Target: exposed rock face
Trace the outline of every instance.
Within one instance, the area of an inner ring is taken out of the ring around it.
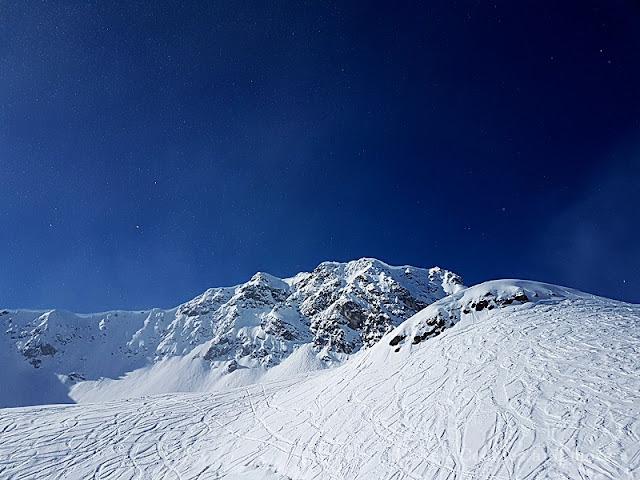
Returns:
[[[464,317],[470,317],[475,320],[478,315],[482,315],[493,309],[519,305],[547,298],[555,297],[559,294],[551,288],[541,288],[539,283],[514,280],[487,282],[458,292],[439,301],[435,302],[398,328],[389,336],[388,345],[398,352],[405,344],[415,345],[438,335],[448,328],[459,322]],[[537,290],[526,290],[534,286]]]
[[[376,260],[367,258],[345,264],[326,262],[317,267],[314,271],[293,284],[298,289],[292,298],[299,301],[301,314],[310,319],[314,346],[319,349],[325,347],[338,352],[351,353],[363,346],[368,347],[374,344],[388,331],[434,301],[462,288],[462,280],[456,275],[437,267],[428,270],[411,267],[391,267]]]
[[[143,312],[110,312],[88,315],[79,315],[58,311],[44,312],[2,311],[0,321],[11,341],[34,366],[56,361],[60,373],[81,377],[84,363],[97,363],[105,375],[119,375],[96,362],[97,357],[126,363],[120,370],[126,370],[174,356],[193,355],[210,362],[228,361],[230,373],[241,366],[273,366],[288,356],[298,344],[310,343],[323,355],[349,353],[372,346],[384,335],[405,320],[434,301],[464,288],[462,280],[451,272],[438,268],[393,267],[374,259],[365,258],[348,263],[324,262],[311,272],[283,280],[265,273],[256,273],[249,282],[235,287],[210,289],[187,303],[168,311],[156,309]]]

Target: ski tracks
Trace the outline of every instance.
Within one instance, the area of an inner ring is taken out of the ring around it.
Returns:
[[[598,301],[576,301],[537,305],[534,312],[527,304],[458,326],[414,347],[406,357],[375,357],[382,349],[375,347],[356,362],[305,379],[258,385],[212,394],[174,394],[109,403],[0,410],[0,475],[3,479],[58,478],[201,480],[219,478],[280,478],[489,479],[577,478],[630,479],[640,477],[640,385],[638,328],[617,308],[600,308]]]

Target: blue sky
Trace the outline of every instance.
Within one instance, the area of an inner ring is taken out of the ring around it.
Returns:
[[[314,268],[319,262],[373,256],[393,264],[438,265],[456,271],[470,284],[494,278],[527,278],[566,285],[613,298],[639,302],[640,148],[640,7],[632,2],[452,2],[244,2],[87,2],[28,1],[3,4],[0,14],[0,219],[4,225],[0,243],[0,303],[3,307],[60,308],[81,311],[175,306],[210,287],[243,283],[258,269],[283,277]]]

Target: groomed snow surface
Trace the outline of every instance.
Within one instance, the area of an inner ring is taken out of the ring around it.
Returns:
[[[285,369],[280,378],[222,392],[161,395],[103,403],[0,409],[0,478],[191,479],[219,478],[274,479],[463,478],[467,479],[598,478],[625,479],[640,478],[640,306],[613,301],[542,283],[506,280],[478,285],[440,300],[397,327],[372,348],[361,351],[338,368],[296,375],[296,368]],[[437,336],[428,336],[438,322],[450,325]],[[286,361],[305,362],[305,353],[301,351]]]

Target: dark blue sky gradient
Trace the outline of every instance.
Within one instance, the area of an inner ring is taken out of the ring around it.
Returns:
[[[79,311],[177,306],[209,287],[243,283],[258,269],[283,277],[314,268],[319,262],[373,256],[392,264],[437,265],[457,271],[470,284],[496,278],[527,278],[566,285],[613,298],[640,302],[640,5],[631,1],[532,2],[438,1],[424,2],[159,2],[25,1],[0,5],[0,266],[0,307],[63,308]]]

